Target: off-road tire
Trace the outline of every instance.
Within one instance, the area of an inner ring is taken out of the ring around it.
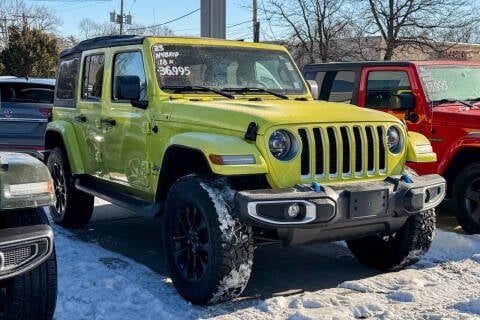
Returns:
[[[456,179],[453,186],[452,195],[455,201],[457,210],[455,214],[458,222],[466,232],[471,234],[480,233],[480,162],[476,162],[463,169]]]
[[[253,239],[251,227],[242,223],[232,215],[232,208],[234,192],[228,185],[225,178],[214,180],[194,175],[190,175],[181,178],[174,183],[170,190],[167,198],[163,226],[163,243],[166,254],[168,267],[174,284],[179,293],[187,300],[200,305],[217,303],[231,299],[240,295],[244,289],[250,276],[253,259]]]
[[[393,234],[388,236],[375,235],[346,241],[351,251],[358,260],[367,266],[382,270],[388,270],[392,271],[401,269],[417,262],[429,250],[434,235],[436,218],[434,209],[430,209],[409,217],[404,226]]]
[[[34,319],[43,320],[52,319],[55,310],[57,294],[57,270],[55,248],[48,259],[34,269],[28,272],[0,282],[0,319],[10,320],[11,319]],[[26,226],[42,224],[48,224],[48,219],[42,207],[33,209],[24,209],[6,214],[0,215],[0,225],[4,228]]]
[[[56,147],[50,152],[47,162],[47,166],[53,179],[56,197],[56,201],[55,208],[51,210],[52,219],[56,223],[65,227],[82,227],[90,221],[94,206],[94,197],[75,188],[74,179],[71,173],[68,160],[65,154],[61,148]]]

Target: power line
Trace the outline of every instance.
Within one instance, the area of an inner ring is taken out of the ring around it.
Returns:
[[[251,20],[248,20],[234,24],[226,26],[226,28],[229,28],[237,26],[248,23],[251,23]]]
[[[179,17],[163,23],[155,25],[148,26],[146,27],[133,28],[127,29],[130,31],[143,30],[157,27],[161,26],[177,21],[195,13],[201,10],[200,9],[200,8],[197,9],[192,11]]]

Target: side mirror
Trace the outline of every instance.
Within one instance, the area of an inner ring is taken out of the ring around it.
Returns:
[[[390,109],[395,110],[406,110],[410,111],[414,109],[415,109],[415,101],[414,97],[412,93],[401,93],[392,96],[390,105]]]
[[[319,99],[319,88],[317,82],[313,80],[306,80],[309,87],[311,93],[314,99]]]
[[[140,80],[138,76],[115,76],[115,90],[114,97],[119,100],[131,100],[138,101],[140,97]]]

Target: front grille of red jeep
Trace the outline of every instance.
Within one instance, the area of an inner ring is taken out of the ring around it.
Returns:
[[[354,177],[365,177],[385,173],[387,161],[386,157],[385,136],[385,130],[384,126],[341,125],[343,126],[333,126],[302,128],[298,129],[298,133],[301,139],[302,146],[301,161],[301,173],[302,179],[332,179]]]

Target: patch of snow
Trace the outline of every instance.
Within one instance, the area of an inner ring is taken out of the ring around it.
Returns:
[[[413,302],[415,299],[414,295],[410,292],[406,292],[398,291],[388,295],[387,294],[387,298],[391,300],[402,302]]]
[[[478,315],[480,318],[480,299],[475,299],[470,301],[458,303],[452,306],[452,308],[456,309],[462,312],[467,313]]]

